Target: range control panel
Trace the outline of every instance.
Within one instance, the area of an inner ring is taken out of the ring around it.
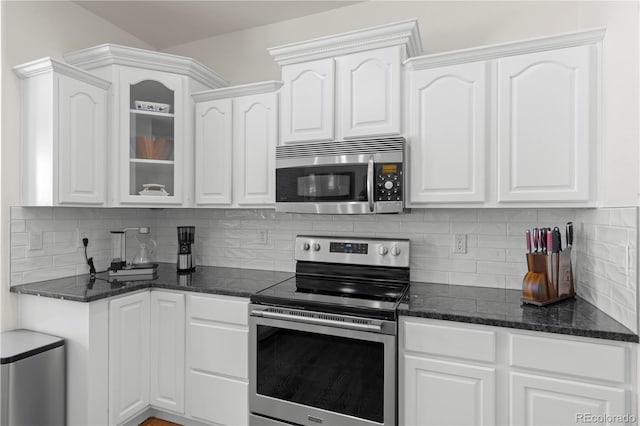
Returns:
[[[296,237],[295,254],[295,260],[322,262],[352,264],[380,266],[409,267],[410,251],[410,239],[393,239],[350,237],[310,236],[300,235]]]
[[[375,166],[376,184],[374,201],[402,201],[403,197],[403,176],[402,163],[376,163]]]

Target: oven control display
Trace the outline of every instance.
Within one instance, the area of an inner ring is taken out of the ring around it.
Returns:
[[[362,243],[348,243],[330,242],[330,252],[339,253],[349,253],[364,254],[368,254],[368,244]]]

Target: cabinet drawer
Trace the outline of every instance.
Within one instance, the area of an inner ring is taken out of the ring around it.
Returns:
[[[496,356],[496,332],[450,326],[439,323],[429,323],[412,320],[404,320],[403,325],[405,350],[428,354],[487,362],[495,362]]]
[[[190,387],[188,395],[189,413],[192,417],[221,425],[231,426],[248,424],[248,386],[246,382],[195,372],[191,372],[189,377]]]
[[[192,323],[189,326],[189,341],[191,342],[189,350],[189,368],[240,378],[246,380],[248,376],[248,330],[235,329],[230,327],[225,327],[224,324]]]
[[[627,358],[627,351],[624,347],[611,345],[531,336],[515,334],[511,334],[510,363],[513,366],[540,370],[594,379],[624,383],[631,378],[626,378],[625,371],[628,365]]]
[[[189,318],[195,318],[199,319],[241,325],[248,325],[248,299],[215,297],[211,296],[200,296],[190,295],[189,298],[188,312]]]

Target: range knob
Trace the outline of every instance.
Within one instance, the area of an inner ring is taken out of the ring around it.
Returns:
[[[301,247],[303,251],[308,251],[310,248],[310,244],[308,242],[304,242]]]
[[[321,247],[319,243],[315,242],[316,243],[313,243],[312,247],[313,251],[319,251]]]
[[[378,251],[379,255],[385,256],[388,252],[388,248],[386,246],[382,245],[383,246],[379,246]]]
[[[384,184],[385,189],[389,190],[393,188],[394,185],[392,181],[386,181]]]
[[[390,251],[391,255],[396,256],[398,256],[401,252],[400,248],[397,246],[392,246]]]

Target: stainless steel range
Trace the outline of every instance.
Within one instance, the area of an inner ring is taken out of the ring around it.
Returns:
[[[396,307],[403,301],[409,286],[409,240],[297,236],[295,250],[296,276],[261,291],[250,298],[250,422],[251,426],[268,425],[379,425],[390,426],[396,424],[396,336],[397,332]]]

